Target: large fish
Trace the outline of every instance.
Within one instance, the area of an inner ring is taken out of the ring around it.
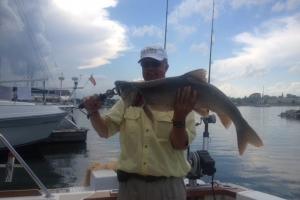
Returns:
[[[206,81],[206,71],[202,69],[192,71],[180,76],[141,82],[116,81],[115,84],[117,91],[122,98],[126,106],[131,106],[139,94],[144,98],[144,107],[149,107],[154,110],[165,111],[173,110],[177,90],[186,86],[190,86],[198,92],[197,102],[193,109],[198,113],[202,115],[206,115],[208,109],[216,113],[220,119],[221,123],[227,128],[231,125],[232,121],[236,128],[239,152],[241,156],[244,152],[248,143],[249,143],[257,147],[263,146],[263,142],[243,117],[238,109],[223,92]]]

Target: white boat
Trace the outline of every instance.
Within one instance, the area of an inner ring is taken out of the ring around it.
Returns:
[[[117,175],[113,169],[116,169],[113,164],[100,165],[95,165],[91,167],[86,179],[86,186],[82,186],[65,188],[47,189],[44,185],[20,156],[6,140],[10,138],[2,137],[0,133],[0,138],[6,145],[21,164],[33,179],[39,187],[41,189],[11,190],[0,190],[0,200],[22,200],[26,199],[35,200],[106,200],[118,200],[118,184]],[[223,183],[219,181],[214,181],[214,184],[206,183],[199,179],[190,181],[186,178],[185,180],[187,195],[187,200],[191,199],[196,200],[284,200],[284,199],[273,195],[243,187],[239,185],[228,183]],[[12,177],[13,171],[14,161],[11,163],[7,163],[6,168],[9,173],[7,173],[7,177]],[[56,117],[55,111],[58,107],[53,107],[53,112],[44,117],[50,121],[52,114]],[[30,113],[30,106],[29,106],[23,111]],[[32,112],[31,116],[39,116],[37,111],[36,115]],[[47,108],[42,106],[40,110],[43,114],[42,109]],[[198,165],[193,165],[198,169],[200,169]],[[33,120],[38,118],[36,117],[30,119]],[[201,166],[201,162],[197,163]],[[45,129],[43,125],[42,130]],[[26,116],[30,116],[27,113]],[[14,116],[13,113],[10,114]]]
[[[0,131],[10,143],[14,146],[20,146],[35,143],[43,140],[49,137],[53,129],[57,128],[62,119],[68,114],[57,106],[43,105],[38,105],[31,103],[22,102],[4,101],[0,100]],[[2,143],[0,143],[0,149],[4,147]]]
[[[90,186],[86,187],[76,187],[56,189],[52,189],[48,190],[48,196],[44,193],[39,190],[34,189],[28,190],[0,191],[0,199],[7,200],[19,200],[23,199],[38,200],[48,200],[46,199],[56,200],[117,200],[118,192],[118,183],[115,172],[112,170],[106,170],[99,170],[91,172],[91,179]],[[214,200],[212,199],[221,200],[285,200],[279,197],[250,189],[237,185],[226,183],[216,182],[212,188],[211,184],[208,184],[198,179],[198,185],[190,187],[191,186],[186,185],[187,193],[187,199],[200,200]],[[184,181],[187,183],[187,180]]]
[[[0,190],[0,200],[26,200],[24,199],[32,200],[118,200],[118,183],[117,175],[115,171],[117,163],[113,162],[106,164],[102,164],[96,163],[89,167],[86,174],[84,186],[64,188],[48,189],[35,174],[22,158],[15,150],[3,135],[0,134],[0,139],[24,168],[40,189],[12,190]],[[219,181],[211,181],[214,183],[206,183],[199,178],[201,177],[191,178],[190,179],[185,178],[184,181],[186,188],[187,200],[284,200],[283,198],[255,190],[249,189],[239,185],[228,183],[223,183]],[[12,180],[14,168],[14,157],[10,158],[6,166],[6,181],[10,182]],[[202,171],[201,162],[195,165],[198,170]]]

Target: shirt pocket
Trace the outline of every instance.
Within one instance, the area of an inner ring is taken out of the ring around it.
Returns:
[[[141,109],[137,107],[128,107],[125,111],[124,116],[125,124],[125,128],[128,133],[138,133],[140,130],[140,121]]]
[[[157,112],[156,114],[155,112],[156,130],[156,134],[157,138],[163,141],[169,140],[171,129],[172,131],[172,124],[173,112]]]

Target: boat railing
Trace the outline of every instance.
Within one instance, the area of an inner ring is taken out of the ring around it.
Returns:
[[[3,144],[9,149],[10,153],[12,153],[14,157],[18,160],[21,165],[27,172],[34,181],[39,187],[45,195],[46,199],[47,198],[51,197],[51,193],[49,191],[46,187],[36,175],[26,163],[23,159],[17,152],[15,149],[4,136],[0,132],[0,139]]]

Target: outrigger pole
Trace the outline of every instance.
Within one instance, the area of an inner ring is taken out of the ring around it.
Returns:
[[[209,139],[208,124],[211,123],[215,123],[216,121],[215,115],[209,115],[205,117],[202,117],[202,121],[204,122],[205,128],[204,132],[203,133],[203,150],[208,150]],[[211,26],[210,44],[209,65],[208,82],[209,83],[210,83],[211,65],[212,49],[213,41],[213,35],[214,17],[214,9],[215,3],[214,5],[214,0],[213,1],[212,17]]]
[[[208,83],[210,83],[210,78],[211,68],[211,64],[212,50],[213,40],[212,42],[213,38],[213,33],[214,29],[213,31],[214,25],[214,0],[213,1],[213,8],[212,13],[211,28],[210,43],[210,47],[209,62],[209,70],[208,79]]]
[[[164,49],[166,49],[166,45],[167,35],[167,30],[168,16],[168,0],[166,0],[166,9],[165,22],[165,26],[164,41]]]

